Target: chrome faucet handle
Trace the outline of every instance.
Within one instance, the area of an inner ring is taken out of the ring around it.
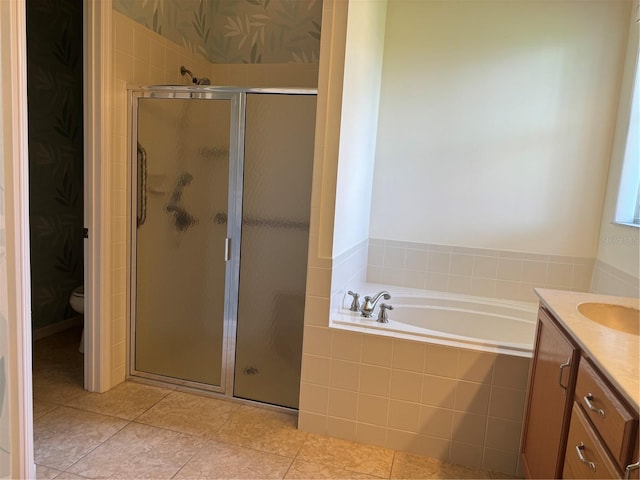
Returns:
[[[389,310],[393,310],[394,309],[392,305],[389,305],[385,303],[381,303],[380,306],[379,315],[378,313],[377,321],[380,323],[388,323],[389,320],[387,311]]]
[[[358,312],[360,311],[360,307],[359,300],[360,294],[356,292],[348,291],[347,294],[353,296],[353,300],[349,309],[349,310],[354,312]]]

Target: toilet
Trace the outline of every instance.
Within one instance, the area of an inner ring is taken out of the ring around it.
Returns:
[[[75,288],[72,292],[70,296],[69,303],[72,309],[76,312],[82,315],[84,314],[84,286],[80,286]],[[79,348],[79,352],[84,354],[84,329],[83,327]]]

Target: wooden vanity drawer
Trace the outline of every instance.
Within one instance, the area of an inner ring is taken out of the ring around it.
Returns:
[[[620,467],[623,467],[630,463],[632,451],[637,430],[637,420],[629,409],[618,398],[588,360],[584,359],[580,362],[575,393],[575,402],[579,403]]]
[[[573,406],[572,414],[567,444],[562,478],[573,479],[612,479],[621,477],[619,471],[607,452],[603,447],[577,402]]]

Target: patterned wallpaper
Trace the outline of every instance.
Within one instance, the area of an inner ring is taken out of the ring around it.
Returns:
[[[322,0],[113,0],[114,8],[123,14],[193,52],[199,53],[213,63],[222,64],[251,63],[287,63],[292,62],[317,63],[319,55],[322,6]]]
[[[83,284],[83,136],[82,75],[82,0],[59,0],[53,1],[27,0],[27,20],[29,151],[32,300],[32,325],[36,329],[68,318],[74,314],[67,303],[72,288]]]

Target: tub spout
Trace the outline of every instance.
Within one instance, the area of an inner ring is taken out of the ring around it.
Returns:
[[[377,294],[373,297],[369,296],[364,296],[364,301],[361,308],[361,316],[369,319],[372,315],[376,305],[380,298],[382,297],[386,300],[391,299],[391,295],[386,291],[382,291]]]

